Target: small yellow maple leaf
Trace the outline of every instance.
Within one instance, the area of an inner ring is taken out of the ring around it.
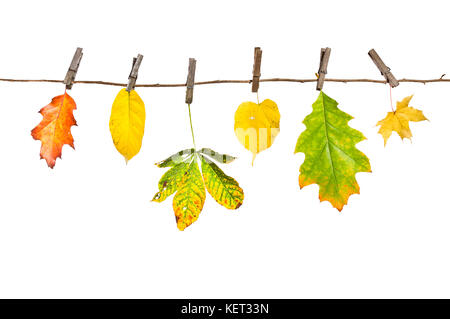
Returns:
[[[423,114],[422,111],[409,106],[409,103],[413,96],[413,95],[404,98],[401,102],[397,102],[396,109],[394,112],[388,112],[387,116],[382,120],[377,123],[377,126],[380,126],[379,133],[383,136],[384,140],[384,145],[386,145],[387,141],[391,135],[395,130],[402,139],[407,138],[411,139],[412,135],[411,131],[409,127],[409,121],[417,122],[421,121],[428,120]]]

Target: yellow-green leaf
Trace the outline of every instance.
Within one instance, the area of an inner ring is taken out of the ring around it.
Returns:
[[[197,220],[203,207],[206,195],[204,183],[195,157],[194,157],[179,186],[178,190],[173,199],[173,208],[175,215],[178,229],[183,230]]]
[[[270,147],[273,143],[280,130],[280,114],[276,103],[271,100],[267,99],[259,104],[251,102],[245,102],[240,105],[239,106],[235,114],[235,124],[234,126],[235,134],[242,145],[248,150],[252,152],[253,156],[252,165],[257,153],[263,151]]]
[[[231,177],[227,175],[214,163],[212,161],[201,155],[201,165],[203,178],[206,187],[211,196],[221,205],[229,209],[237,209],[242,205],[244,198],[244,194],[242,188],[240,188],[238,182]]]
[[[197,220],[203,207],[206,195],[205,189],[205,185],[212,197],[220,204],[229,209],[237,209],[242,205],[244,197],[243,191],[232,177],[226,175],[206,154],[211,156],[221,162],[228,162],[233,161],[234,157],[215,152],[210,149],[205,148],[199,151],[195,151],[191,149],[181,151],[158,163],[159,167],[171,167],[162,177],[158,184],[159,191],[154,196],[153,201],[157,202],[161,202],[174,193],[176,193],[173,199],[173,208],[176,218],[178,229],[183,230]],[[199,160],[201,163],[201,171],[200,173]]]
[[[134,157],[140,150],[144,133],[145,121],[145,107],[143,102],[135,90],[129,92],[124,88],[119,92],[114,101],[112,107],[110,121],[109,125],[112,138],[115,146],[119,153],[123,155],[126,161],[127,161]]]
[[[190,149],[186,149],[176,153],[172,155],[166,159],[155,164],[156,165],[161,168],[170,167],[172,167],[180,163],[185,161],[188,156],[193,154],[194,152],[195,154],[195,150],[196,149],[192,148]]]
[[[319,195],[320,201],[327,200],[340,211],[347,202],[350,195],[359,193],[359,186],[355,178],[356,172],[371,172],[369,159],[355,147],[355,144],[365,139],[362,133],[348,126],[348,122],[353,117],[338,109],[337,102],[320,91],[319,97],[313,105],[313,111],[303,120],[306,130],[300,135],[294,153],[301,152],[305,153],[305,159],[300,168],[299,184],[300,188],[315,183],[319,185]]]
[[[177,189],[182,181],[183,178],[189,168],[189,163],[185,162],[181,162],[174,166],[162,176],[158,184],[159,191],[155,195],[152,200],[156,202],[161,202],[174,193]]]
[[[232,162],[237,158],[226,154],[223,154],[216,152],[213,150],[209,148],[202,148],[199,152],[207,156],[208,156],[218,162],[221,163],[227,164]]]

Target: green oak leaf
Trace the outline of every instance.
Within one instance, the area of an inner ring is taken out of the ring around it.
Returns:
[[[355,178],[356,172],[371,172],[369,159],[354,146],[365,138],[362,133],[348,126],[348,121],[354,117],[338,109],[338,103],[321,91],[317,99],[312,106],[313,110],[303,121],[307,129],[299,136],[294,153],[301,152],[305,153],[305,159],[300,168],[299,184],[300,188],[314,183],[319,185],[319,201],[328,201],[340,211],[347,202],[350,195],[359,193],[359,186]]]

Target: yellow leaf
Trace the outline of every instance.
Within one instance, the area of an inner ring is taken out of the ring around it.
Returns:
[[[145,124],[145,105],[135,90],[129,92],[124,88],[117,95],[112,106],[110,121],[109,125],[112,138],[116,148],[124,157],[127,162],[137,154],[141,147]]]
[[[252,165],[257,153],[262,151],[270,147],[273,143],[280,130],[280,114],[276,103],[271,100],[267,99],[259,104],[251,102],[245,102],[240,105],[239,106],[235,114],[235,123],[234,127],[235,133],[239,141],[245,148],[253,153]]]
[[[385,146],[387,142],[393,131],[397,132],[402,139],[407,138],[411,138],[412,134],[409,125],[409,121],[417,122],[427,120],[421,111],[409,106],[409,103],[413,96],[412,95],[403,99],[401,102],[397,102],[396,111],[394,112],[388,112],[387,116],[382,120],[377,123],[377,126],[380,126],[379,133],[383,136],[384,140]]]

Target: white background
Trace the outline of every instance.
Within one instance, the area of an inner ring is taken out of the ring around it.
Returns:
[[[157,182],[165,170],[152,165],[175,152],[191,146],[187,108],[184,102],[185,88],[141,88],[137,90],[146,105],[147,119],[141,152],[127,164],[113,146],[108,127],[111,105],[120,87],[75,84],[70,93],[78,105],[75,114],[78,126],[72,128],[76,150],[64,145],[62,158],[51,171],[39,157],[40,142],[33,140],[29,132],[42,120],[38,110],[64,91],[63,84],[0,82],[0,297],[149,297],[158,298],[299,297],[450,297],[450,213],[448,206],[448,152],[449,84],[402,84],[393,90],[394,101],[414,93],[411,105],[423,110],[430,122],[412,123],[413,141],[402,141],[395,133],[385,148],[375,125],[390,109],[388,86],[380,84],[326,82],[323,91],[340,103],[339,107],[356,118],[349,123],[368,138],[356,146],[370,158],[373,172],[356,174],[362,194],[352,196],[341,214],[327,202],[319,203],[317,185],[298,189],[299,168],[305,156],[293,153],[297,138],[304,129],[303,120],[317,96],[314,83],[261,83],[259,97],[274,99],[281,111],[281,131],[272,148],[258,155],[252,168],[251,154],[240,145],[233,133],[234,112],[241,102],[257,100],[248,84],[195,86],[192,109],[197,145],[240,157],[234,163],[222,166],[225,172],[237,179],[245,191],[245,202],[237,212],[219,206],[208,194],[200,219],[182,233],[176,227],[170,198],[161,204],[149,202],[157,190]],[[133,56],[141,52],[144,56],[137,83],[183,83],[186,79],[189,56],[197,59],[197,80],[250,79],[255,45],[263,48],[262,77],[313,78],[318,68],[320,47],[332,47],[328,77],[383,79],[366,52],[374,47],[398,78],[437,78],[450,71],[448,31],[448,9],[444,2],[430,1],[324,1],[309,3],[282,1],[108,1],[3,1],[0,8],[1,47],[0,78],[63,79],[77,45],[85,49],[77,79],[127,82]]]

